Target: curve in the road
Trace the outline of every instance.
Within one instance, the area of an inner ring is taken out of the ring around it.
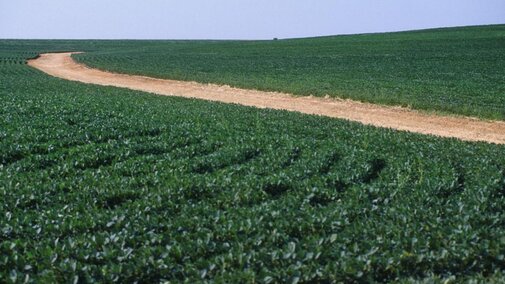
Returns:
[[[424,113],[405,108],[385,106],[339,99],[308,97],[298,97],[287,94],[235,88],[227,86],[161,79],[131,75],[113,73],[90,68],[74,61],[71,56],[72,53],[51,53],[41,54],[38,58],[28,61],[29,65],[53,76],[69,80],[92,84],[121,87],[163,95],[194,98],[264,108],[278,109],[325,116],[360,122],[364,124],[444,137],[451,137],[469,141],[482,141],[499,144],[505,144],[505,122],[499,121],[485,121],[474,118],[436,115]]]

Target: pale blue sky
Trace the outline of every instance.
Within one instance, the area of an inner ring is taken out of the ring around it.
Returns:
[[[425,0],[421,1],[405,0],[94,0],[0,0],[0,38],[39,38],[152,39],[269,39],[274,37],[285,38],[404,30],[452,26],[505,23],[505,0]]]

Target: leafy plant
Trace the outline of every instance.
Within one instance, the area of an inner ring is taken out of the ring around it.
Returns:
[[[21,63],[41,51],[91,48],[93,42],[33,41],[1,41],[0,48],[0,282],[181,282],[361,282],[474,280],[495,281],[503,279],[505,247],[505,163],[504,146],[481,143],[469,143],[370,127],[335,119],[155,95],[108,87],[99,87],[51,78]],[[127,47],[134,42],[99,43]]]

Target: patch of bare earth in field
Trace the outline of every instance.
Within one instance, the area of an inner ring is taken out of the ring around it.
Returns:
[[[405,108],[385,106],[340,99],[312,97],[299,97],[281,93],[242,89],[219,85],[161,79],[139,76],[113,73],[90,68],[76,62],[71,57],[71,53],[48,53],[28,62],[29,65],[53,76],[69,80],[92,84],[119,87],[148,92],[162,95],[192,98],[257,107],[293,111],[344,119],[359,122],[364,124],[444,137],[451,137],[469,141],[482,141],[500,144],[505,144],[505,122],[497,121],[485,121],[474,118],[445,116],[424,113]]]

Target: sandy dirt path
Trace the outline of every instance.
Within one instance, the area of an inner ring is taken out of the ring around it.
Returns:
[[[497,121],[485,121],[472,118],[434,115],[399,107],[391,107],[340,99],[311,97],[296,97],[288,94],[240,89],[227,86],[151,78],[147,77],[112,73],[90,68],[73,60],[70,53],[48,53],[28,62],[29,65],[53,76],[69,80],[98,85],[113,86],[148,92],[162,95],[194,98],[256,107],[294,111],[309,114],[313,114],[356,121],[364,124],[444,137],[451,137],[469,141],[482,141],[500,144],[505,144],[505,122]]]

